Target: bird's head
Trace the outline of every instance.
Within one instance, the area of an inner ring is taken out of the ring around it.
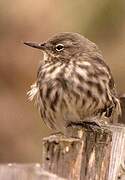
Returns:
[[[77,33],[66,32],[64,33],[59,33],[51,37],[50,39],[43,43],[39,43],[25,42],[24,44],[32,47],[35,48],[42,50],[45,56],[45,60],[50,59],[54,60],[55,59],[60,60],[64,60],[68,61],[68,60],[84,53],[87,54],[98,51],[98,49],[96,45],[92,42],[87,39],[83,36]]]

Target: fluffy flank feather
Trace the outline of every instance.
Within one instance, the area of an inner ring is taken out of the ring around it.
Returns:
[[[27,92],[28,98],[31,102],[32,101],[38,92],[38,88],[35,82],[32,86],[31,84],[31,89]]]

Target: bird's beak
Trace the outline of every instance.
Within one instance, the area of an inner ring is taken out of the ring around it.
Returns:
[[[39,44],[40,43],[28,42],[24,42],[25,45],[35,48],[43,50],[45,49],[45,43]]]

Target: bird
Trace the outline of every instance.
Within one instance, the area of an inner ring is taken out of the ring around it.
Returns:
[[[61,32],[54,35],[44,42],[40,43],[30,42],[24,42],[24,44],[37,49],[41,50],[43,53],[43,59],[41,60],[38,68],[36,81],[31,87],[31,89],[28,93],[30,100],[34,99],[37,105],[41,115],[42,119],[48,127],[56,131],[63,131],[69,126],[73,124],[83,124],[88,122],[93,124],[94,123],[100,126],[100,124],[112,124],[118,121],[121,111],[120,103],[114,80],[110,68],[106,63],[101,51],[96,44],[92,42],[80,34],[73,32]]]

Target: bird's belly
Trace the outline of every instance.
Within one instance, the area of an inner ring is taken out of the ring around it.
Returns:
[[[91,95],[91,93],[87,91],[82,87],[77,88],[76,85],[72,86],[69,86],[68,89],[64,89],[64,87],[62,86],[57,86],[56,82],[54,87],[50,90],[49,87],[50,87],[48,84],[43,86],[42,94],[40,94],[41,104],[42,102],[41,111],[42,117],[47,125],[51,127],[53,129],[63,129],[68,123],[73,122],[83,121],[87,118],[93,116],[97,113],[99,109],[104,108],[106,101],[106,96],[101,96],[96,93],[96,89]]]
[[[102,98],[92,97],[88,97],[86,92],[79,92],[76,90],[75,92],[75,87],[73,90],[63,96],[63,101],[65,102],[62,108],[62,112],[65,121],[85,121],[83,120],[87,118],[85,117],[90,117],[95,115],[99,109],[99,108],[104,107],[105,99],[106,98],[100,99]]]

